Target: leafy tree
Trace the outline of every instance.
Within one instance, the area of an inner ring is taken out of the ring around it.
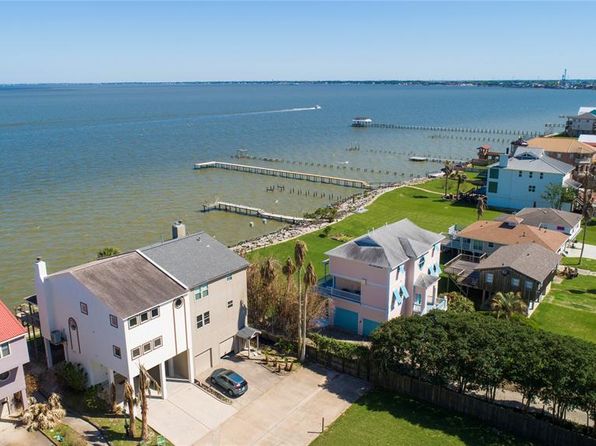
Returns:
[[[470,313],[475,311],[475,307],[473,302],[469,299],[460,293],[456,292],[451,292],[446,295],[448,303],[447,311],[457,313]]]
[[[523,300],[520,293],[508,292],[506,293],[498,292],[492,297],[490,305],[491,309],[496,315],[498,320],[503,314],[507,319],[511,318],[515,314],[526,314],[527,309],[527,305]]]
[[[57,377],[60,382],[76,392],[84,392],[87,387],[87,373],[81,364],[69,362],[62,362],[55,367],[55,372]]]
[[[561,209],[562,203],[567,202],[572,202],[576,197],[576,191],[572,188],[563,187],[563,186],[555,183],[551,183],[546,186],[545,191],[542,195],[542,198],[549,202],[552,208]]]
[[[106,247],[97,252],[97,258],[98,260],[114,256],[119,255],[121,251],[118,248],[114,247]]]

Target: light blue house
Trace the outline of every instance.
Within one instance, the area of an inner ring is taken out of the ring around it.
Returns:
[[[580,185],[571,179],[571,174],[574,166],[550,157],[545,154],[543,149],[519,147],[512,157],[501,156],[499,162],[489,166],[487,178],[487,205],[492,208],[517,210],[530,207],[551,207],[552,205],[542,197],[548,185],[554,183],[566,187],[576,187]]]

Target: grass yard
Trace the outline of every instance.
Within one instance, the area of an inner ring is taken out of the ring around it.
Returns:
[[[311,445],[316,446],[373,445],[435,445],[439,446],[460,445],[531,445],[513,436],[497,430],[483,423],[386,391],[372,391],[354,404],[320,436]]]
[[[578,276],[577,278],[565,280],[560,284],[553,284],[550,292],[531,317],[542,329],[564,335],[572,336],[596,343],[596,278],[592,276]]]
[[[323,275],[323,266],[321,262],[326,257],[323,253],[343,243],[332,239],[333,236],[342,235],[348,238],[354,238],[383,225],[397,221],[403,218],[408,218],[416,224],[426,229],[438,232],[445,231],[455,223],[464,227],[477,219],[475,207],[459,205],[442,199],[439,195],[408,187],[404,187],[384,194],[368,207],[368,211],[362,214],[351,215],[342,221],[331,226],[331,231],[328,237],[321,237],[321,231],[310,233],[299,238],[307,243],[309,249],[308,260],[312,261],[319,276]],[[249,260],[253,261],[270,256],[274,257],[282,261],[293,254],[295,239],[286,242],[259,249],[248,254]],[[433,180],[419,186],[429,190],[433,190],[442,184],[441,180]],[[486,210],[483,218],[490,220],[497,216],[500,212]]]
[[[592,219],[592,220],[588,225],[585,243],[588,244],[592,245],[596,245],[596,220]],[[579,242],[581,242],[583,237],[583,228],[578,235],[576,239]]]
[[[80,434],[64,423],[59,423],[56,427],[52,429],[44,430],[43,433],[51,440],[53,444],[67,446],[86,446],[87,442]]]
[[[578,263],[579,259],[578,257],[564,257],[561,262],[561,264],[569,266],[577,267],[578,268],[592,271],[596,271],[596,260],[583,257],[581,264]]]

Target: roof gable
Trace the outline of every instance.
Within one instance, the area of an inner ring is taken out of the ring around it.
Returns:
[[[2,343],[23,335],[26,333],[26,329],[23,326],[12,313],[6,305],[0,300],[0,343]]]

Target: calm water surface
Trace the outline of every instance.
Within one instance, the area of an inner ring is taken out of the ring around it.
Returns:
[[[275,222],[248,224],[251,218],[216,212],[201,214],[202,203],[223,200],[255,206],[274,212],[297,215],[329,203],[328,195],[347,196],[355,190],[262,176],[212,170],[192,171],[192,163],[217,159],[228,161],[238,148],[247,148],[252,155],[287,159],[284,164],[253,161],[249,163],[363,179],[373,182],[398,181],[440,169],[440,164],[407,162],[410,153],[448,158],[470,158],[476,146],[487,142],[500,149],[519,131],[543,131],[546,122],[562,122],[558,115],[575,113],[580,105],[596,104],[596,92],[525,89],[433,87],[403,87],[383,85],[158,85],[50,86],[0,89],[0,298],[12,304],[33,291],[32,264],[38,255],[45,258],[51,272],[92,259],[103,246],[116,246],[125,251],[169,237],[171,221],[182,218],[190,231],[203,229],[229,245],[280,228]],[[378,122],[420,125],[504,129],[510,134],[486,135],[427,131],[350,128],[352,117],[366,114]],[[311,191],[311,196],[289,194],[291,188]],[[265,192],[267,186],[286,185],[285,191]],[[347,152],[347,146],[360,144],[360,152]],[[326,193],[326,198],[313,198],[314,191]],[[312,166],[296,165],[293,160],[316,164]]]

